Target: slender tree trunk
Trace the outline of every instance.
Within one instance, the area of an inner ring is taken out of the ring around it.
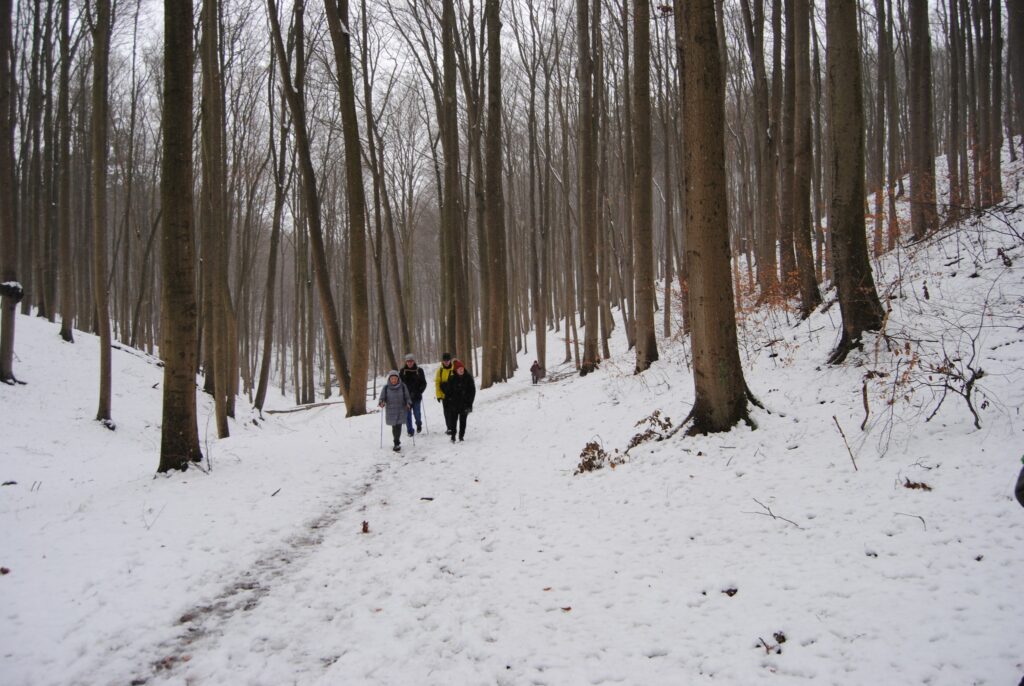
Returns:
[[[196,290],[193,217],[192,116],[193,86],[193,7],[190,1],[166,3],[164,7],[164,63],[162,127],[163,141],[161,180],[162,230],[161,342],[160,351],[164,362],[162,434],[159,472],[186,469],[189,463],[201,461],[196,412],[197,333],[198,325]]]
[[[97,326],[100,338],[100,379],[99,398],[96,419],[113,428],[111,420],[111,331],[109,311],[109,294],[106,277],[108,271],[107,246],[107,204],[106,191],[107,169],[108,80],[107,67],[109,58],[111,21],[109,0],[96,0],[93,19],[93,49],[94,72],[92,90],[91,137],[92,159],[92,190],[93,260],[94,268],[93,279]]]
[[[830,218],[832,236],[833,266],[842,316],[843,332],[840,342],[829,358],[830,363],[837,364],[843,361],[851,349],[859,345],[863,332],[879,330],[884,314],[878,298],[872,275],[866,240],[863,209],[864,197],[864,124],[861,81],[860,53],[856,4],[850,0],[833,1],[826,4],[830,135],[833,154],[833,188]]]
[[[910,62],[911,160],[911,227],[914,238],[919,241],[938,227],[936,204],[932,103],[931,55],[928,15],[928,4],[922,0],[914,0],[909,6],[911,35]]]
[[[784,71],[777,78],[783,78],[783,99],[781,115],[780,154],[780,251],[780,264],[784,294],[788,296],[796,295],[799,291],[798,271],[794,243],[794,196],[793,189],[795,114],[796,93],[795,88],[795,69],[794,0],[784,0],[785,30],[784,49],[785,57]]]
[[[71,129],[70,106],[70,37],[69,20],[71,0],[61,0],[60,15],[60,90],[58,98],[59,154],[59,206],[58,210],[60,297],[61,328],[60,333],[63,340],[74,343],[73,326],[75,316],[74,271],[72,255],[71,188]]]
[[[202,31],[200,44],[202,72],[202,101],[201,110],[202,176],[200,210],[203,258],[203,306],[208,355],[207,380],[212,379],[216,424],[219,439],[230,436],[227,407],[228,389],[227,310],[223,306],[223,289],[226,285],[226,275],[222,274],[223,259],[226,248],[226,180],[224,134],[223,86],[221,80],[219,52],[219,28],[218,3],[214,0],[203,0],[201,16]]]
[[[1016,123],[1015,132],[1019,134],[1024,133],[1024,0],[1006,0],[1008,22],[1009,70],[1012,78],[1013,90],[1013,119]],[[1024,151],[1024,136],[1018,143]]]
[[[634,2],[633,22],[634,26],[634,108],[633,123],[634,171],[632,182],[633,208],[633,235],[635,259],[636,373],[645,371],[659,358],[655,330],[655,277],[653,237],[652,162],[651,153],[650,54],[650,28],[649,3],[645,0]]]
[[[17,187],[15,180],[13,99],[16,91],[12,69],[12,0],[0,0],[0,57],[0,115],[0,187],[6,190],[0,194],[0,382],[11,384],[16,381],[13,369],[16,312],[17,306],[23,295],[23,289],[19,282],[17,261],[19,249],[15,210]]]
[[[596,238],[596,135],[593,98],[593,58],[590,45],[590,16],[588,0],[577,0],[578,82],[579,96],[578,124],[579,134],[579,222],[581,246],[585,330],[583,355],[580,370],[582,376],[595,370],[599,366],[600,356],[598,348],[598,284]]]
[[[811,239],[811,166],[812,162],[811,117],[810,38],[809,29],[811,17],[808,0],[794,0],[793,18],[794,50],[794,102],[793,173],[793,234],[799,280],[799,289],[801,301],[801,316],[808,317],[821,302],[821,296],[817,285]]]
[[[993,204],[1001,202],[1003,198],[1001,153],[1003,144],[1001,123],[1002,115],[1002,54],[1003,50],[1002,29],[1002,13],[997,0],[993,0],[992,4],[991,39],[991,107],[990,120],[991,176],[992,200]]]
[[[302,182],[303,196],[309,229],[313,260],[314,272],[327,339],[346,406],[349,413],[356,399],[350,397],[350,390],[365,396],[365,388],[351,389],[351,380],[344,350],[334,296],[332,290],[323,239],[320,203],[315,172],[311,156],[303,93],[292,83],[287,55],[282,39],[275,0],[267,0],[273,42],[280,67],[282,85],[292,116]],[[299,40],[295,50],[297,57],[302,54],[302,28],[303,0],[297,0],[295,5],[296,35]],[[300,90],[303,86],[303,78],[295,79]]]

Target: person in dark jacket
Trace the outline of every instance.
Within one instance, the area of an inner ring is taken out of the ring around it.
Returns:
[[[423,394],[427,386],[424,371],[417,366],[414,355],[408,353],[405,357],[405,364],[400,373],[400,379],[408,389],[411,399],[411,409],[406,416],[407,433],[410,437],[414,435],[413,421],[415,417],[415,433],[422,432],[422,423],[421,408]]]
[[[379,399],[379,407],[385,410],[385,423],[392,427],[393,441],[393,451],[398,452],[401,448],[400,443],[401,429],[408,411],[411,406],[411,399],[408,389],[401,381],[398,370],[391,370],[388,374],[388,381],[382,389]]]
[[[1015,495],[1018,502],[1024,507],[1024,467],[1022,467],[1020,474],[1019,474],[1015,489]],[[1020,460],[1024,463],[1024,457]],[[1023,679],[1021,683],[1024,683]]]
[[[476,389],[474,379],[460,360],[454,360],[453,365],[453,372],[441,386],[447,404],[454,418],[451,441],[455,443],[456,437],[455,429],[457,428],[458,441],[464,440],[468,414],[472,412]]]
[[[531,376],[533,384],[537,384],[542,376],[540,363],[536,360],[535,360],[530,368]]]

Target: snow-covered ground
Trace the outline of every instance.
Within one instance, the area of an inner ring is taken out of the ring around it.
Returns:
[[[199,399],[206,470],[157,476],[162,371],[153,359],[129,350],[114,351],[114,432],[95,422],[98,341],[77,331],[75,345],[61,343],[56,326],[35,318],[18,318],[16,372],[28,385],[0,388],[0,591],[4,629],[0,637],[0,684],[794,684],[1015,684],[1024,672],[1024,512],[1011,496],[1024,448],[1024,215],[996,211],[878,263],[879,286],[892,309],[885,330],[839,368],[823,364],[837,338],[838,306],[799,322],[780,308],[744,312],[741,349],[749,386],[767,409],[753,411],[758,429],[740,426],[728,434],[644,442],[615,467],[574,476],[584,446],[592,440],[617,459],[656,409],[678,424],[689,411],[693,392],[686,347],[678,336],[659,340],[663,359],[637,377],[620,326],[599,372],[581,379],[566,365],[550,364],[550,379],[532,387],[525,354],[514,380],[478,394],[465,443],[452,445],[444,435],[440,406],[427,400],[427,434],[404,440],[400,455],[381,448],[380,414],[345,420],[341,404],[255,419],[242,402],[228,440],[216,441],[207,398]],[[1021,204],[1020,168],[1007,173],[1007,207]],[[984,371],[971,390],[980,430],[961,394],[971,369]],[[560,362],[564,340],[551,333],[550,359]]]

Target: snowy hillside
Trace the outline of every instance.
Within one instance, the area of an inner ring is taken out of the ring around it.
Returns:
[[[890,309],[885,330],[839,368],[823,364],[838,337],[839,307],[828,308],[802,323],[779,309],[744,312],[740,349],[750,388],[767,408],[754,413],[758,429],[741,426],[728,434],[644,442],[622,455],[655,410],[677,423],[687,415],[693,392],[685,345],[660,339],[663,358],[639,378],[618,328],[611,360],[583,379],[562,364],[539,386],[530,385],[527,356],[511,383],[479,393],[464,444],[448,443],[438,404],[427,400],[427,434],[404,441],[400,455],[381,448],[380,414],[345,420],[341,404],[268,417],[259,423],[244,409],[230,439],[216,442],[206,398],[200,400],[200,432],[209,461],[199,470],[157,478],[162,372],[154,360],[131,350],[114,351],[114,433],[95,423],[97,339],[77,332],[75,345],[62,344],[55,326],[36,318],[18,318],[16,373],[29,385],[0,388],[0,557],[4,628],[0,644],[0,682],[7,684],[795,684],[1015,684],[1024,672],[1024,512],[1011,496],[1024,445],[1024,218],[1019,167],[1008,167],[1006,208],[941,231],[938,238],[885,257],[875,272]],[[593,441],[621,465],[575,476],[581,451]],[[548,350],[558,353],[565,343],[552,332]],[[980,429],[963,394],[973,373],[970,397]]]

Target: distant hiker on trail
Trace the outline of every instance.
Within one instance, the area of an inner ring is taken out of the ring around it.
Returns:
[[[1015,490],[1015,495],[1018,502],[1024,507],[1024,468],[1023,466],[1018,477]],[[1024,457],[1022,457],[1021,462],[1024,463]]]
[[[411,397],[408,389],[401,381],[398,370],[391,370],[388,374],[388,381],[381,392],[379,400],[379,407],[385,410],[384,422],[392,427],[392,432],[394,441],[393,451],[398,452],[401,448],[400,443],[401,429],[408,411],[412,405]]]
[[[541,368],[538,361],[535,359],[530,369],[532,381],[533,384],[537,384],[542,376],[541,372]]]
[[[452,362],[452,358],[450,353],[446,352],[442,356],[442,361],[435,374],[435,387],[437,400],[442,403],[446,427],[446,434],[454,436],[454,422],[455,420],[450,411],[449,404],[446,398],[446,394],[443,389],[443,384],[448,381],[449,377],[453,373]]]
[[[468,414],[472,412],[476,389],[474,380],[461,361],[455,360],[453,364],[454,371],[442,385],[446,402],[453,418],[453,429],[450,440],[455,443],[456,437],[455,429],[458,425],[458,440],[463,442],[465,434]]]
[[[407,432],[410,437],[414,435],[413,420],[415,416],[415,433],[422,432],[422,422],[421,411],[422,397],[427,385],[423,370],[417,366],[414,355],[408,353],[405,357],[405,364],[400,373],[400,379],[408,389],[411,399],[411,409],[406,416]]]

